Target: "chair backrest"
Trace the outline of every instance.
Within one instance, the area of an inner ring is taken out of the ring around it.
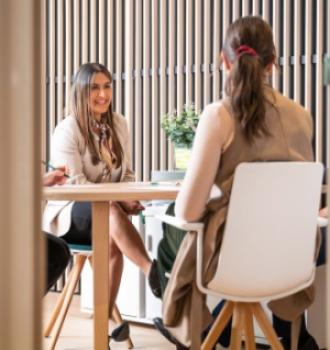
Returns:
[[[255,297],[267,299],[271,296],[289,294],[288,292],[301,289],[303,285],[312,281],[315,267],[314,262],[317,222],[322,183],[323,165],[318,163],[300,162],[265,162],[261,163],[243,163],[238,166],[235,173],[217,271],[213,279],[209,284],[209,288],[226,295],[236,295],[238,299]]]

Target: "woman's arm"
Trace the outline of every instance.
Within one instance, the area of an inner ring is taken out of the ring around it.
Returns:
[[[120,134],[122,139],[119,141],[122,142],[124,156],[125,166],[125,172],[123,176],[121,181],[126,182],[134,182],[135,180],[135,175],[132,169],[131,151],[130,142],[130,136],[129,134],[127,120],[123,116],[119,116],[120,118],[120,122],[121,132]]]
[[[209,198],[211,189],[213,185],[223,150],[228,146],[232,139],[234,131],[234,125],[229,114],[223,106],[218,103],[214,103],[206,107],[205,111],[202,114],[196,132],[192,153],[187,172],[176,200],[175,211],[175,215],[187,221],[196,221],[201,218]]]
[[[71,177],[68,183],[76,184],[80,184],[91,183],[83,172],[83,164],[81,155],[79,151],[79,147],[78,128],[69,120],[64,123],[62,122],[56,127],[52,138],[51,147],[51,155],[52,163],[56,165],[61,165],[65,164],[69,169],[70,177]]]

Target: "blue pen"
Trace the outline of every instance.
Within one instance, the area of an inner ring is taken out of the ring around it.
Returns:
[[[53,170],[59,170],[58,168],[52,165],[48,162],[42,160],[42,163],[49,168]],[[64,177],[69,178],[71,177],[67,174],[65,173],[64,173]]]

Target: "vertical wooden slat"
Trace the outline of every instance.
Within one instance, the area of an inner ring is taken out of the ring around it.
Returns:
[[[300,62],[301,52],[301,17],[300,13],[301,9],[301,0],[295,0],[294,5],[295,10],[294,13],[294,32],[295,36],[294,39],[294,100],[299,103],[301,102],[301,66]]]
[[[57,122],[63,118],[63,0],[58,0],[57,3],[57,90]]]
[[[260,13],[260,5],[259,0],[253,0],[253,6],[252,11],[253,15],[259,15]]]
[[[161,1],[160,6],[160,41],[163,45],[160,45],[160,66],[161,70],[160,81],[160,115],[163,116],[167,111],[167,92],[166,85],[167,79],[166,75],[167,63],[166,55],[168,50],[167,41],[167,5],[165,1]],[[160,139],[160,166],[161,170],[165,170],[167,162],[167,141],[166,136],[163,130],[161,130]]]
[[[105,63],[105,0],[99,0],[99,12],[98,16],[99,20],[98,35],[98,61],[103,64]],[[108,21],[110,20],[109,18]]]
[[[30,350],[42,350],[40,331],[42,323],[41,296],[44,286],[43,280],[45,268],[44,263],[44,247],[40,230],[40,204],[41,200],[40,155],[41,82],[41,73],[42,7],[46,1],[25,1],[9,0],[0,2],[0,32],[1,52],[0,57],[1,77],[0,98],[1,114],[0,143],[0,156],[2,167],[0,178],[0,234],[1,238],[0,257],[0,298],[1,302],[0,327],[0,349],[5,350],[21,349]]]
[[[223,5],[223,12],[222,16],[223,24],[223,33],[222,31],[223,37],[223,42],[224,44],[227,28],[229,27],[230,21],[229,23],[230,13],[230,1],[228,0],[224,0]],[[224,90],[226,79],[226,73],[224,68],[222,71],[222,90]]]
[[[125,70],[126,74],[125,95],[125,117],[127,118],[129,127],[129,132],[131,140],[133,135],[134,100],[133,77],[134,48],[133,46],[134,44],[133,17],[133,4],[131,0],[125,0],[125,25],[126,29],[125,34]],[[131,142],[131,153],[133,156],[133,142]]]
[[[72,32],[71,28],[72,20],[72,3],[70,0],[66,0],[66,36],[65,59],[66,65],[65,76],[65,103],[66,109],[65,114],[69,113],[70,93],[71,80],[72,72]]]
[[[169,74],[168,89],[169,87],[168,98],[168,111],[173,112],[175,108],[175,89],[172,88],[175,86],[175,41],[176,43],[175,36],[175,0],[169,0],[169,38],[171,38],[169,41],[169,67],[168,65]],[[174,168],[174,151],[173,146],[170,142],[168,146],[169,151],[168,156],[168,162],[169,160],[168,166],[170,170]]]
[[[136,50],[135,55],[135,73],[136,71],[135,80],[135,145],[135,170],[137,180],[142,180],[142,129],[143,125],[142,112],[142,80],[141,76],[142,66],[142,33],[143,35],[142,26],[142,6],[135,6],[135,16],[136,20],[135,35],[135,46]]]
[[[49,133],[48,138],[50,139],[54,128],[56,124],[56,100],[55,79],[55,65],[56,49],[55,34],[56,26],[55,19],[56,11],[55,2],[53,1],[49,3],[49,127]]]
[[[213,48],[213,65],[214,69],[213,74],[213,100],[215,101],[219,99],[221,91],[220,86],[220,48],[220,44],[222,28],[221,29],[220,14],[220,5],[219,1],[214,1],[214,14],[213,31],[214,35]]]
[[[73,63],[74,61],[74,68],[73,66],[74,73],[76,73],[78,69],[80,62],[80,32],[79,28],[80,24],[80,15],[79,17],[80,9],[80,1],[78,0],[74,0],[74,37],[73,35],[74,41],[74,58]]]
[[[328,208],[330,205],[330,173],[329,169],[330,165],[330,84],[328,84],[326,88],[327,110],[326,109],[327,133],[327,140],[326,144],[327,156],[326,162],[327,170],[327,203]],[[327,266],[326,273],[326,334],[326,348],[330,349],[330,292],[330,270]],[[327,57],[330,58],[330,1],[328,1],[326,10],[327,16],[327,24],[326,28],[327,42]],[[327,240],[326,248],[327,256],[326,258],[329,262],[330,240],[328,238]],[[326,231],[330,233],[330,220]]]
[[[326,109],[325,116],[326,114],[327,133],[326,148],[327,152],[327,156],[326,165],[328,169],[330,166],[330,85],[329,83],[326,87],[326,93],[325,97],[327,101]],[[330,60],[330,1],[328,1],[327,6],[326,12],[327,14],[327,24],[326,28],[327,42],[327,56]],[[328,341],[328,346],[330,343],[330,330],[329,332],[330,326],[330,300],[328,300],[328,316],[327,320],[328,324],[328,331],[327,333],[329,338]],[[330,295],[329,290],[330,292],[330,275],[328,275],[328,286],[329,286],[327,295],[329,296]],[[330,192],[328,188],[328,194],[329,192],[328,198],[330,198]],[[328,207],[330,203],[328,200]],[[330,176],[330,171],[329,173],[329,178]],[[329,252],[330,250],[326,250]],[[329,181],[328,184],[330,183]]]
[[[177,111],[180,112],[182,111],[184,100],[184,38],[184,33],[185,35],[184,28],[184,1],[177,1],[177,22],[176,24],[177,28],[176,32],[177,38]]]
[[[143,69],[143,180],[149,180],[150,176],[150,122],[150,78],[149,74],[150,68],[150,5],[149,0],[144,0],[143,3]]]
[[[305,37],[305,41],[306,39],[305,46],[305,106],[311,113],[312,97],[311,93],[312,85],[312,0],[306,0],[306,8]]]
[[[47,25],[47,7],[46,3],[43,3],[42,8],[42,12],[41,17],[42,21],[41,28],[41,47],[42,79],[42,83],[41,94],[40,98],[42,103],[41,110],[40,131],[41,129],[41,159],[46,161],[47,157],[47,104],[49,100],[47,100],[47,94],[48,90],[47,81],[47,65],[48,53],[46,49],[47,47],[47,34],[48,30]],[[40,174],[42,173],[44,168],[43,165],[40,165],[42,170],[41,169]]]
[[[193,1],[187,1],[186,6],[186,59],[185,57],[186,65],[186,103],[190,103],[193,102],[193,76],[192,72],[193,58],[193,7]]]
[[[242,16],[246,16],[250,14],[250,6],[249,1],[243,0],[242,3]]]
[[[279,22],[280,17],[279,2],[281,0],[273,0],[273,28],[274,42],[277,53],[278,58],[280,54],[280,44],[279,46],[280,40],[280,20]],[[279,89],[280,81],[280,68],[278,67],[279,68],[274,67],[273,71],[273,75],[272,79],[273,83],[273,87],[278,90]]]
[[[116,59],[116,70],[115,93],[115,110],[119,113],[123,113],[122,102],[122,47],[123,37],[121,17],[122,17],[122,0],[117,0],[116,3],[116,45],[115,49]]]
[[[82,64],[88,62],[88,1],[82,1],[82,21],[81,25],[82,29]]]
[[[263,14],[262,12],[263,19],[267,21],[268,23],[269,21],[269,16],[270,4],[269,0],[263,0]]]
[[[290,48],[291,43],[290,36],[290,5],[289,0],[284,0],[284,20],[283,43],[283,49],[284,47],[283,54],[283,94],[288,97],[289,97],[290,89],[290,74],[289,70]]]
[[[325,160],[323,160],[323,110],[323,37],[323,7],[324,0],[318,0],[317,3],[316,29],[316,99],[315,132],[316,145],[315,150],[316,160],[321,162]]]
[[[90,16],[90,46],[89,44],[90,50],[89,56],[91,62],[95,62],[96,60],[96,18],[97,15],[96,10],[96,1],[91,1],[90,4],[90,12],[89,10]]]
[[[204,83],[203,81],[204,87],[204,106],[210,102],[210,74],[211,54],[211,30],[210,26],[211,20],[211,4],[210,0],[204,0],[204,56]]]
[[[113,74],[115,69],[114,64],[114,28],[113,23],[115,19],[115,15],[113,7],[114,7],[114,3],[112,3],[116,0],[108,0],[107,15],[108,24],[107,27],[107,56],[108,68]]]
[[[202,50],[202,23],[201,19],[202,9],[202,0],[196,0],[195,3],[195,98],[196,110],[200,110],[202,106],[201,94],[202,82],[202,77],[201,68],[202,58],[201,54]]]
[[[234,0],[233,3],[233,16],[232,20],[234,21],[240,17],[240,5],[241,1],[239,0]],[[215,5],[218,4],[218,7],[220,5],[218,1],[215,1]]]
[[[152,38],[152,84],[151,92],[152,108],[151,116],[152,120],[152,126],[151,138],[152,138],[151,146],[152,154],[152,165],[151,163],[152,170],[157,170],[159,162],[159,130],[160,126],[159,119],[160,121],[159,110],[159,101],[158,94],[159,90],[158,88],[159,78],[158,74],[159,62],[158,46],[159,40],[158,25],[159,21],[158,14],[158,9],[159,5],[158,1],[152,1],[151,10],[152,8],[151,22],[152,20],[152,28],[151,32]]]
[[[327,158],[326,162],[327,168],[327,185],[327,206],[330,207],[330,173],[329,169],[330,165],[330,84],[328,84],[326,88],[327,109],[326,113],[327,129],[327,143],[326,141]],[[326,273],[326,307],[325,305],[326,313],[326,348],[330,350],[330,268],[327,266]],[[330,1],[328,0],[326,9],[327,17],[326,33],[327,37],[327,57],[330,58]],[[330,239],[327,239],[326,249],[327,255],[326,259],[329,261],[330,243]],[[330,233],[330,220],[326,231]]]

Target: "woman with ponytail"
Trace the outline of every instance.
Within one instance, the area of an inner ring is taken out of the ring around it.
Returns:
[[[301,106],[273,89],[269,83],[271,73],[276,60],[276,55],[271,28],[262,18],[252,16],[238,19],[227,30],[221,56],[224,68],[227,73],[225,84],[225,95],[223,99],[206,106],[203,112],[197,129],[190,162],[185,178],[175,204],[175,215],[186,221],[201,221],[205,222],[204,249],[204,276],[206,285],[213,277],[217,263],[235,169],[241,162],[268,161],[313,161],[312,142],[312,120],[310,114]],[[186,234],[179,248],[164,295],[163,324],[157,320],[156,325],[168,339],[176,342],[179,348],[200,349],[201,332],[212,321],[204,301],[195,284],[195,235]],[[290,313],[288,319],[297,316]]]

